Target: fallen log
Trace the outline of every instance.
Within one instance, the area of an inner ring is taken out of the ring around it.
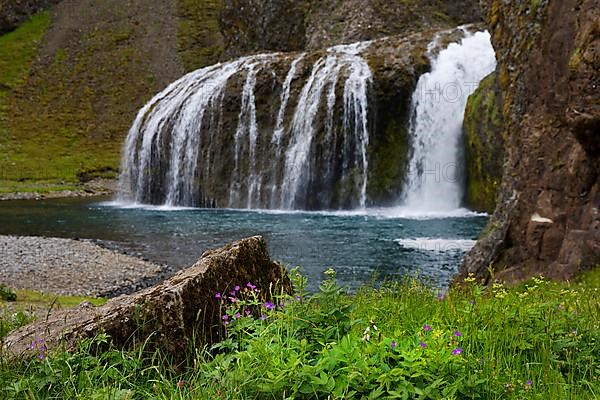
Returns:
[[[85,303],[74,309],[50,312],[47,317],[12,332],[5,339],[2,350],[15,355],[25,354],[35,340],[43,340],[48,350],[63,345],[72,350],[79,339],[94,337],[102,333],[108,334],[113,345],[125,347],[134,347],[140,343],[174,354],[184,354],[191,344],[202,344],[216,342],[222,337],[221,304],[215,297],[215,292],[229,292],[237,285],[244,286],[249,282],[262,289],[261,294],[265,300],[271,296],[275,290],[291,293],[291,284],[283,267],[270,259],[266,243],[262,237],[258,236],[242,240],[218,249],[206,251],[195,264],[162,283],[131,295],[120,296],[99,307]]]

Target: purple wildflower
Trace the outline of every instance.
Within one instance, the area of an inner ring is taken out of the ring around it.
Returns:
[[[236,291],[234,290],[235,291],[231,291],[229,294],[232,296],[236,296]]]
[[[437,298],[438,298],[439,301],[443,301],[445,297],[446,296],[442,293],[440,293]]]
[[[235,314],[235,318],[237,319],[241,318],[241,314],[239,312]]]
[[[425,325],[424,324],[423,329],[426,332],[430,332],[432,329],[433,328],[429,325]]]
[[[234,292],[236,292],[240,290],[240,286],[238,285],[237,284],[234,288]]]
[[[276,307],[275,306],[272,302],[267,301],[265,304],[265,306],[268,310],[272,310]]]
[[[424,349],[428,347],[427,346],[426,343],[422,342],[419,343],[420,347]]]
[[[463,349],[459,347],[458,347],[452,351],[452,354],[455,355],[460,355],[463,351]]]
[[[222,320],[227,321],[229,318],[229,316],[225,314],[225,315],[222,316]]]
[[[295,296],[295,300],[298,302],[302,301],[301,300],[301,297],[299,296]]]
[[[394,350],[397,344],[395,341],[392,341],[391,344],[391,349]]]
[[[262,316],[261,314],[260,320],[265,321],[267,317],[265,317],[267,316],[263,314]]]
[[[462,333],[461,335],[460,331],[456,330],[454,332],[454,336],[458,337],[462,337]]]
[[[220,299],[222,298],[222,296],[220,292],[218,292],[215,294],[215,298]]]
[[[233,303],[235,303],[237,300],[237,298],[235,297],[229,297],[229,301]]]
[[[532,386],[533,383],[532,380],[528,380],[526,383],[527,386]]]
[[[249,282],[246,284],[246,288],[247,287],[252,290],[255,290],[256,288],[256,286]]]
[[[42,353],[41,353],[38,355],[38,359],[43,360],[45,359],[45,355]]]

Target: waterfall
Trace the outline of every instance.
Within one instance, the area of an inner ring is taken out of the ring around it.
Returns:
[[[301,93],[292,123],[290,138],[291,143],[286,153],[284,176],[280,207],[284,209],[293,209],[306,200],[302,197],[306,192],[306,185],[311,181],[311,176],[322,171],[316,171],[316,162],[311,162],[309,155],[315,132],[315,122],[324,90],[329,87],[327,99],[327,138],[331,140],[334,110],[336,98],[335,92],[340,72],[345,67],[348,71],[344,91],[343,143],[345,151],[351,140],[355,143],[354,156],[359,155],[361,162],[359,167],[360,181],[356,190],[359,194],[358,205],[365,208],[367,174],[366,149],[368,142],[367,119],[367,90],[372,78],[371,70],[365,60],[358,55],[370,44],[366,42],[351,45],[337,46],[330,48],[327,55],[321,58],[315,63],[310,76]],[[349,172],[348,158],[344,158],[343,171]],[[331,170],[326,170],[327,176]]]
[[[461,157],[463,120],[468,97],[477,87],[480,81],[494,70],[496,66],[495,52],[492,46],[490,34],[486,31],[473,34],[467,33],[460,43],[452,43],[437,55],[431,57],[431,71],[421,76],[412,98],[412,120],[409,128],[412,150],[403,197],[403,208],[415,212],[445,212],[459,209],[463,196],[462,167]],[[435,40],[430,46],[430,52],[439,45]]]
[[[277,53],[255,55],[201,69],[186,75],[166,88],[140,110],[130,130],[124,147],[119,186],[119,200],[124,201],[177,206],[249,208],[325,209],[344,207],[348,204],[364,207],[367,201],[368,157],[368,92],[372,79],[371,69],[360,54],[369,46],[368,42],[329,48],[313,62],[308,62],[306,54],[289,55]]]

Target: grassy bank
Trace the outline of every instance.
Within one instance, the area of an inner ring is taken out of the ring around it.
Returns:
[[[509,289],[497,285],[487,291],[467,280],[465,287],[442,295],[412,280],[379,288],[366,288],[351,297],[336,285],[333,274],[321,287],[320,294],[282,298],[275,304],[258,302],[252,289],[242,284],[234,302],[223,296],[223,327],[227,332],[227,339],[211,348],[190,348],[184,364],[174,365],[170,356],[156,352],[96,351],[108,338],[102,336],[82,342],[75,353],[47,352],[43,344],[35,343],[29,358],[12,361],[4,359],[0,365],[0,398],[115,398],[280,399],[284,398],[345,399],[355,398],[444,399],[597,399],[600,395],[600,307],[596,273],[584,283],[558,284],[536,279],[519,288]],[[296,277],[296,287],[302,288],[302,278]]]

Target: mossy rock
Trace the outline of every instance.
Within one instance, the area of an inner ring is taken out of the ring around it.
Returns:
[[[464,126],[465,134],[465,149],[467,184],[466,202],[469,207],[477,211],[494,212],[499,192],[504,158],[504,151],[502,101],[496,78],[496,73],[492,73],[482,81],[479,87],[469,98],[465,114]]]

